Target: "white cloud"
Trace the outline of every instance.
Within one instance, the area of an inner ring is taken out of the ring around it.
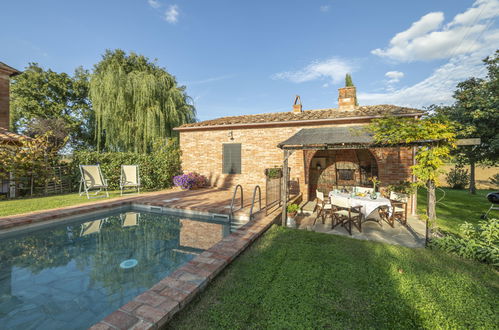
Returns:
[[[178,22],[179,11],[177,5],[170,5],[168,9],[166,11],[164,15],[164,19],[168,22],[172,24],[174,24]]]
[[[332,83],[338,83],[344,78],[346,74],[355,71],[355,66],[349,61],[335,57],[322,61],[314,61],[303,69],[295,71],[289,71],[273,74],[272,79],[279,79],[288,80],[292,82],[299,83],[320,79],[330,79]]]
[[[378,56],[405,62],[450,58],[457,55],[470,54],[484,46],[485,42],[483,35],[488,26],[490,20],[499,16],[499,0],[477,0],[473,5],[464,12],[456,15],[452,21],[443,27],[444,14],[440,12],[433,12],[423,16],[417,21],[412,24],[410,28],[397,34],[391,39],[387,48],[383,49],[378,48],[372,51],[373,54]]]
[[[388,79],[389,77],[388,83],[395,83],[400,81],[400,79],[404,77],[404,73],[399,71],[388,71],[390,72],[386,72],[385,75]]]
[[[323,12],[328,12],[330,9],[330,5],[323,5],[321,6],[320,7],[320,11]]]
[[[470,54],[456,56],[451,59],[445,64],[436,69],[430,76],[422,81],[411,86],[398,89],[394,89],[389,86],[386,93],[358,93],[359,103],[363,105],[378,104],[394,104],[402,106],[421,108],[433,104],[452,104],[454,101],[453,96],[457,83],[465,80],[471,77],[483,77],[486,73],[486,69],[482,60],[487,56],[492,55],[499,40],[499,30],[491,31],[490,36],[495,36],[494,42]]]
[[[161,3],[157,0],[148,0],[148,4],[153,8],[159,8],[161,5]]]

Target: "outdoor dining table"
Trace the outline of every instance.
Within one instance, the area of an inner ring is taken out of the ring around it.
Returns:
[[[361,206],[361,213],[364,220],[372,217],[372,213],[376,211],[381,207],[388,207],[390,214],[392,210],[391,203],[389,199],[381,197],[374,199],[368,196],[363,197],[361,196],[353,196],[348,193],[341,193],[332,191],[328,193],[330,198],[334,197],[338,199],[343,199],[348,202],[348,205],[352,207]]]

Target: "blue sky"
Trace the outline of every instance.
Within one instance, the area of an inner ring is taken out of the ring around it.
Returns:
[[[98,62],[105,49],[119,48],[139,53],[155,59],[187,87],[188,94],[193,98],[200,120],[226,116],[291,110],[294,95],[300,94],[304,109],[337,107],[337,88],[342,87],[345,72],[352,73],[360,104],[394,104],[421,108],[430,104],[450,104],[456,83],[472,76],[483,76],[484,70],[481,60],[499,48],[499,31],[497,21],[499,14],[499,0],[344,1],[334,0],[313,1],[269,0],[238,1],[230,0],[96,0],[74,1],[53,0],[37,1],[3,1],[0,61],[21,70],[30,62],[36,62],[45,68],[71,73],[79,64],[89,69]]]

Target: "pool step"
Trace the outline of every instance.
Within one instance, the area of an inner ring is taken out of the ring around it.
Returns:
[[[237,219],[232,219],[231,224],[231,232],[232,232],[238,229],[244,225],[248,222],[248,220],[239,218],[235,218]]]

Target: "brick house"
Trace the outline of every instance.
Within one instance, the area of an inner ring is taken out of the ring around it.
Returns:
[[[20,73],[19,71],[1,62],[0,63],[0,147],[4,147],[11,148],[19,143],[20,135],[9,131],[10,119],[10,78]],[[8,181],[0,181],[0,194],[9,194],[13,196],[14,192],[10,190]]]
[[[413,180],[410,169],[413,164],[415,147],[375,147],[366,132],[360,129],[374,119],[388,116],[420,118],[425,113],[421,110],[390,105],[357,106],[355,87],[339,88],[338,108],[303,110],[300,99],[297,95],[292,111],[286,112],[226,117],[183,125],[176,128],[180,135],[180,146],[182,153],[182,165],[185,172],[194,171],[207,176],[213,186],[229,188],[241,183],[248,195],[256,184],[265,187],[265,169],[283,166],[283,149],[293,149],[293,153],[289,157],[290,178],[306,201],[315,198],[315,190],[327,191],[335,187],[359,185],[371,186],[368,177],[377,176],[381,181],[383,186]],[[411,209],[415,209],[415,199],[409,204]]]

